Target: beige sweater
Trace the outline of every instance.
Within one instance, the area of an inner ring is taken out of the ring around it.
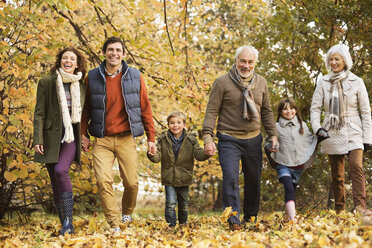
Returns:
[[[253,92],[255,104],[260,115],[260,119],[251,121],[242,118],[243,110],[243,92],[244,88],[232,79],[228,73],[216,79],[212,86],[210,97],[208,102],[202,130],[204,136],[214,136],[214,130],[217,118],[218,116],[217,131],[224,133],[231,131],[241,133],[255,132],[261,129],[261,121],[269,137],[270,136],[278,136],[272,109],[271,109],[268,89],[266,80],[261,76],[257,74],[254,74],[253,82],[254,86],[252,90]]]

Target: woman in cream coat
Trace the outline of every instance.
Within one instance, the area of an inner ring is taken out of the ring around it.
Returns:
[[[323,77],[318,81],[312,100],[310,117],[313,130],[320,136],[329,134],[330,138],[323,141],[320,152],[328,154],[332,173],[332,183],[335,200],[335,208],[338,212],[345,209],[345,190],[344,181],[345,175],[344,164],[345,154],[348,158],[352,184],[352,193],[354,205],[357,211],[365,216],[369,216],[369,222],[371,222],[372,212],[366,209],[366,201],[365,178],[363,170],[363,150],[370,148],[372,143],[372,131],[371,108],[366,88],[363,80],[351,72],[352,60],[347,46],[343,45],[335,45],[328,50],[326,58],[326,66],[331,72]],[[326,113],[322,126],[320,122],[322,110]]]

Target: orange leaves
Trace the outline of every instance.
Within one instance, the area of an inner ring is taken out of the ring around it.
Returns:
[[[40,34],[39,36],[38,34],[38,38],[43,42],[46,43],[47,41],[44,37],[44,36]]]

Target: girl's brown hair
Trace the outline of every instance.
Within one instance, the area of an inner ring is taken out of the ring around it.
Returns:
[[[77,67],[74,72],[74,74],[77,74],[79,71],[82,72],[82,79],[79,81],[83,82],[86,72],[86,60],[84,56],[75,48],[73,47],[66,47],[58,52],[55,63],[52,69],[51,68],[51,73],[54,74],[61,66],[61,60],[64,53],[68,51],[73,52],[77,57]]]
[[[302,124],[302,119],[299,112],[296,104],[293,99],[289,98],[284,98],[286,99],[283,99],[279,102],[277,112],[278,112],[278,116],[277,120],[278,122],[281,115],[282,110],[288,105],[293,109],[297,110],[296,111],[296,114],[298,121],[300,125],[300,129],[299,132],[301,134],[303,134],[304,130]]]

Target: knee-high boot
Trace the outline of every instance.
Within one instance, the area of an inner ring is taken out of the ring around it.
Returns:
[[[61,192],[61,207],[63,215],[63,223],[61,233],[63,236],[66,232],[70,233],[73,233],[74,231],[72,214],[73,212],[73,193],[71,192]]]
[[[59,196],[59,199],[55,199],[55,203],[57,211],[58,216],[62,226],[63,224],[63,213],[61,204],[61,200]]]

